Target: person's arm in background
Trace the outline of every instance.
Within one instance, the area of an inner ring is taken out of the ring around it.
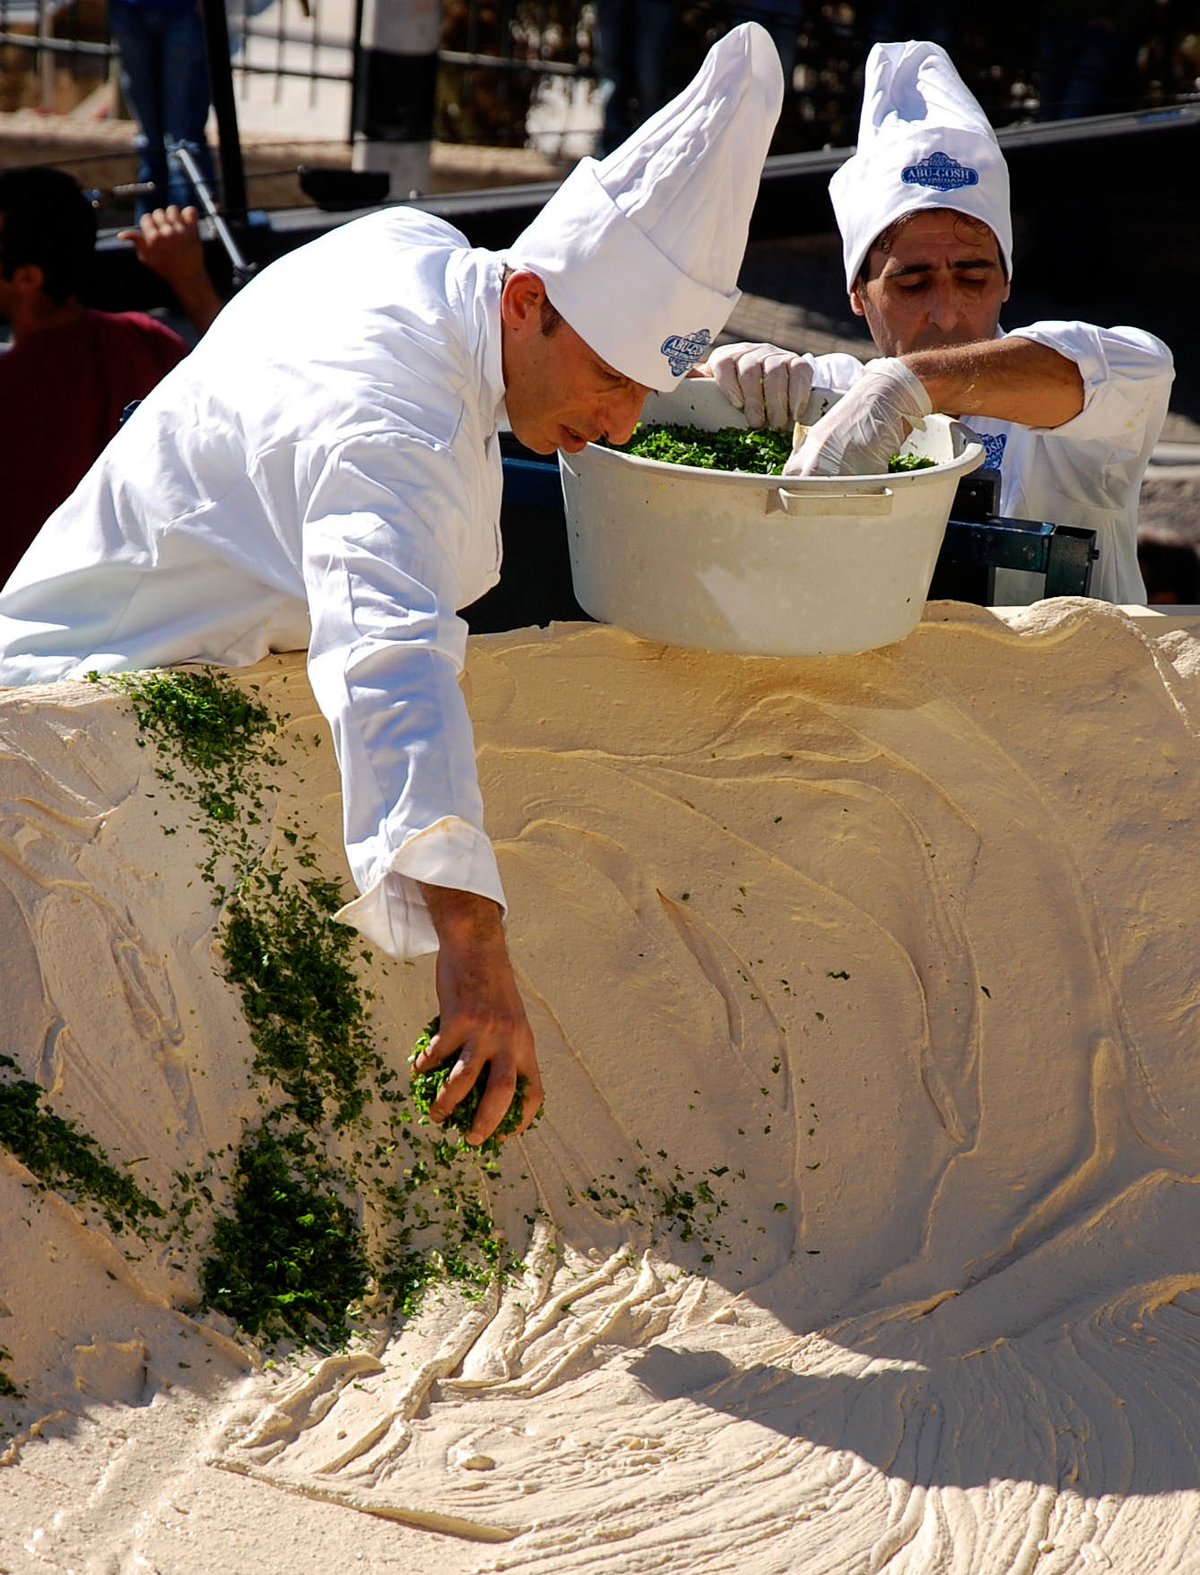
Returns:
[[[198,213],[194,207],[179,208],[173,205],[144,214],[138,228],[121,231],[118,238],[132,242],[140,262],[168,283],[198,336],[203,336],[224,305],[207,273],[198,228]]]

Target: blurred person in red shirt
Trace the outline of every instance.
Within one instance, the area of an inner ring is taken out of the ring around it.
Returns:
[[[117,429],[126,406],[144,397],[188,352],[188,343],[170,328],[142,312],[108,313],[86,307],[81,298],[95,252],[96,212],[72,175],[48,167],[30,167],[0,171],[0,316],[10,325],[11,345],[0,357],[0,580],[2,584],[50,513],[69,495]],[[134,242],[140,259],[172,285],[198,334],[202,333],[222,305],[204,269],[194,210],[169,209],[147,215],[137,231],[123,233]]]

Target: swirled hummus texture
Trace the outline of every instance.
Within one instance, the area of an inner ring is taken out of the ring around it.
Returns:
[[[1011,615],[936,603],[909,640],[859,657],[799,661],[703,656],[587,625],[472,639],[466,679],[487,814],[510,904],[509,940],[548,1087],[544,1121],[509,1150],[492,1201],[526,1272],[479,1303],[439,1300],[405,1328],[380,1315],[351,1352],[262,1368],[198,1305],[194,1272],[164,1248],[135,1257],[104,1224],[30,1184],[19,1162],[0,1153],[0,1342],[25,1393],[0,1485],[15,1543],[65,1567],[99,1537],[122,1558],[175,1569],[345,1568],[354,1551],[436,1571],[1002,1571],[1039,1568],[1189,1571],[1200,1529],[1200,981],[1196,881],[1200,645],[1094,603],[1063,601]],[[256,1106],[246,1031],[215,954],[220,912],[195,875],[197,839],[163,796],[120,697],[67,685],[0,696],[6,1020],[21,1071],[152,1189],[237,1134]],[[266,822],[301,822],[339,874],[337,772],[297,656],[240,675],[286,721]],[[377,1026],[397,1065],[433,1005],[432,960],[377,969]]]

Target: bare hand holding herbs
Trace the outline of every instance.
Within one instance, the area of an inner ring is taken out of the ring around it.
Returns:
[[[450,1059],[428,1070],[414,1071],[412,1078],[412,1100],[421,1125],[437,1120],[430,1111],[458,1063]],[[440,1123],[444,1128],[462,1134],[458,1146],[466,1146],[466,1136],[473,1124],[486,1090],[489,1075],[486,1067],[460,1102],[453,1107]],[[524,1076],[518,1076],[514,1094],[506,1112],[494,1130],[476,1146],[479,1153],[489,1155],[499,1154],[501,1141],[521,1128],[528,1081]],[[429,1050],[440,1026],[440,1018],[435,1016],[417,1038],[410,1056],[413,1064]],[[535,1124],[541,1114],[540,1109],[532,1120]]]

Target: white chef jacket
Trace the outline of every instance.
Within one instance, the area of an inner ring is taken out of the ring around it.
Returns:
[[[1049,346],[1077,364],[1085,387],[1081,413],[1057,428],[1033,428],[980,416],[963,418],[985,443],[986,464],[1001,471],[999,515],[1094,529],[1099,558],[1093,567],[1090,596],[1115,603],[1145,603],[1146,592],[1136,557],[1138,500],[1142,478],[1165,419],[1174,372],[1171,351],[1152,334],[1130,327],[1103,328],[1076,321],[1041,321],[1008,334]],[[861,374],[863,364],[846,354],[812,357],[815,385],[845,393]],[[1041,596],[1041,577],[1017,571],[996,571],[996,601],[1026,602]]]
[[[359,896],[340,915],[381,948],[399,957],[436,949],[436,936],[417,882],[475,891],[504,904],[495,857],[484,831],[470,722],[457,680],[465,656],[466,624],[455,614],[499,579],[502,472],[497,431],[504,414],[499,307],[502,264],[440,219],[398,208],[351,222],[274,263],[230,302],[192,353],[142,402],[72,495],[45,524],[0,595],[0,683],[11,685],[193,661],[237,667],[274,651],[306,648],[314,696],[331,726],[343,784],[345,843]]]

